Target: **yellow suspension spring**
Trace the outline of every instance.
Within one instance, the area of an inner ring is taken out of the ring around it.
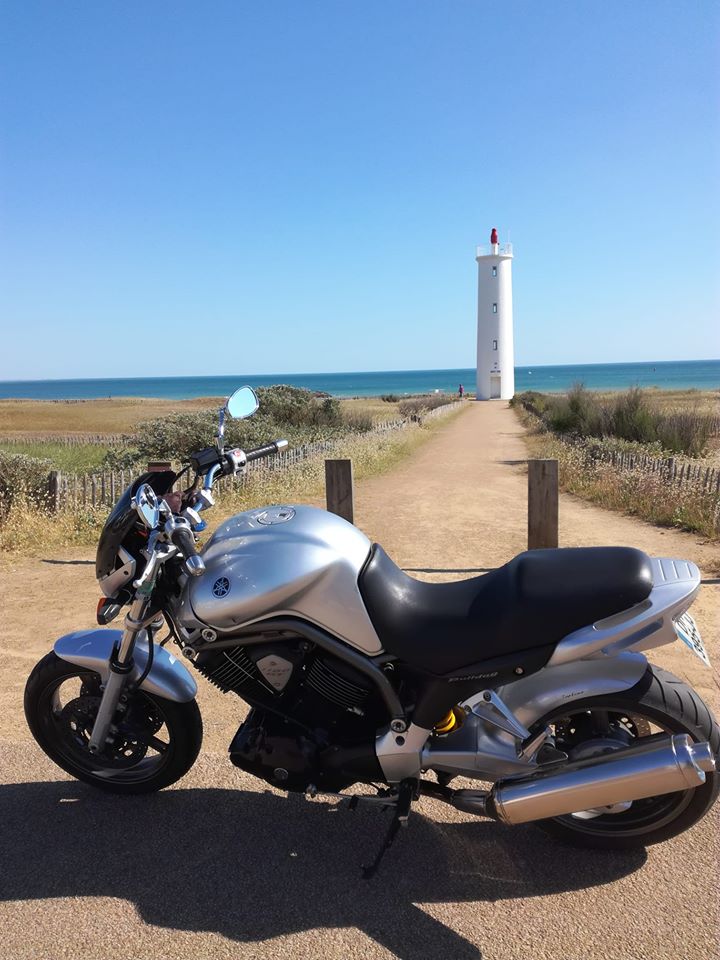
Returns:
[[[461,726],[464,719],[464,712],[457,706],[451,709],[443,718],[434,725],[434,733],[440,735],[448,734]]]

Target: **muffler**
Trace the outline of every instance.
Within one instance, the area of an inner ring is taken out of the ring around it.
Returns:
[[[497,783],[489,793],[469,790],[454,790],[451,802],[460,810],[494,818],[508,824],[517,824],[550,818],[698,787],[706,781],[706,774],[716,769],[715,759],[708,742],[694,743],[688,734],[681,734],[659,739],[653,737],[649,743],[636,745],[611,754],[570,763],[558,769],[526,778]]]

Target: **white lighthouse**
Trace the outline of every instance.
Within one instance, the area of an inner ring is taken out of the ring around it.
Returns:
[[[476,398],[480,400],[513,398],[514,392],[514,366],[512,288],[512,245],[508,243],[499,244],[497,230],[493,227],[489,245],[477,247],[478,279],[477,364],[477,381]]]

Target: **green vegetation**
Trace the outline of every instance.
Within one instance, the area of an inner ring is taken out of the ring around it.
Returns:
[[[625,449],[629,454],[642,449],[635,444],[601,441],[586,445],[569,444],[551,433],[543,432],[531,435],[529,441],[532,457],[558,459],[561,489],[604,507],[637,517],[660,526],[673,527],[697,533],[710,539],[720,538],[720,500],[716,492],[705,488],[701,482],[691,480],[681,484],[669,482],[660,471],[648,471],[640,468],[621,470],[611,463],[601,460],[598,455],[604,451]]]
[[[547,429],[560,436],[604,439],[613,438],[655,446],[657,450],[697,457],[705,455],[712,438],[720,433],[720,419],[717,415],[700,409],[699,404],[671,409],[656,404],[651,394],[639,388],[632,388],[622,393],[608,396],[589,391],[581,384],[576,384],[567,395],[547,395],[530,391],[516,396],[512,402],[538,417]]]
[[[692,531],[713,539],[720,537],[720,499],[714,485],[704,482],[720,433],[720,418],[705,397],[690,393],[672,398],[635,388],[618,394],[597,394],[577,385],[566,395],[547,395],[531,392],[518,395],[511,401],[530,431],[529,442],[533,456],[558,459],[561,489],[598,504],[664,526],[670,526]],[[684,457],[670,471],[669,457]],[[678,465],[683,468],[678,481]]]
[[[0,523],[6,519],[14,505],[21,501],[30,501],[39,505],[46,494],[48,473],[51,468],[50,461],[26,455],[22,453],[7,453],[0,450]]]
[[[50,463],[49,469],[54,469],[67,472],[80,473],[96,471],[103,468],[107,447],[99,443],[91,443],[69,444],[58,441],[29,441],[20,443],[4,443],[0,440],[0,452],[9,455],[23,455],[33,458],[40,458]]]
[[[108,506],[63,509],[48,522],[42,496],[47,480],[48,462],[38,462],[32,468],[42,480],[39,498],[18,498],[0,526],[0,550],[34,554],[40,542],[45,550],[62,549],[70,545],[90,545],[95,543],[108,512]],[[250,472],[244,478],[224,481],[217,489],[218,507],[207,517],[213,527],[233,513],[265,503],[294,501],[322,503],[324,486],[324,456],[312,456],[286,469]],[[332,452],[327,456],[352,458],[355,479],[360,479],[389,469],[433,435],[447,420],[413,421],[402,429],[383,432],[352,431],[334,436]],[[210,437],[203,435],[202,446],[212,439],[213,429]],[[260,436],[260,442],[267,439],[267,434]],[[462,407],[448,415],[453,417]]]
[[[285,438],[293,445],[339,438],[350,434],[370,431],[373,425],[372,418],[357,411],[343,408],[339,400],[332,398],[317,398],[311,391],[289,386],[275,386],[258,389],[260,408],[254,416],[246,420],[228,420],[226,424],[225,441],[227,446],[249,449],[276,438]],[[140,424],[134,434],[128,438],[128,446],[136,450],[140,460],[155,459],[186,460],[191,453],[208,445],[217,431],[217,414],[212,411],[190,413],[177,413]]]

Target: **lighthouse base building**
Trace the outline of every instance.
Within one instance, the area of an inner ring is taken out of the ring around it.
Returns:
[[[477,400],[502,399],[511,399],[515,393],[512,296],[512,267],[513,253],[511,243],[498,243],[497,229],[492,229],[490,245],[476,248],[476,260],[478,267],[477,369],[477,380],[476,395]]]

